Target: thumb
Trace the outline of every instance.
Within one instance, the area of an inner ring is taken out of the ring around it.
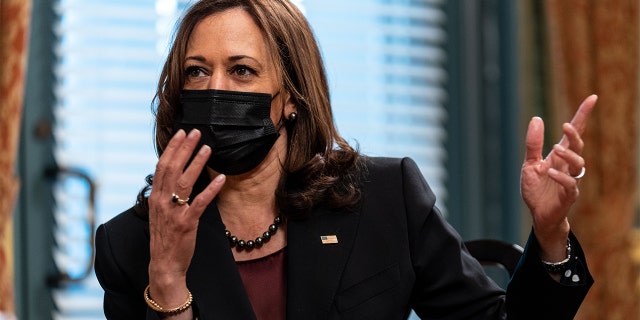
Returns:
[[[528,127],[526,135],[526,145],[525,162],[534,161],[538,161],[542,159],[542,151],[544,139],[544,124],[543,120],[539,117],[533,117],[530,121]]]

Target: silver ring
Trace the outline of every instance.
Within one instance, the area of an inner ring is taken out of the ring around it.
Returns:
[[[585,167],[582,167],[581,172],[576,176],[571,176],[575,179],[579,179],[582,178],[585,174],[586,170]]]
[[[179,205],[183,205],[186,204],[189,200],[189,198],[185,199],[181,199],[179,196],[174,193],[173,192],[171,200],[174,204],[175,203]]]

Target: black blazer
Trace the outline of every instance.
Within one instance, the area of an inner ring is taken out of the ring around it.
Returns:
[[[506,319],[507,312],[510,319],[572,319],[593,282],[584,262],[584,256],[576,239],[571,235],[575,260],[579,267],[579,281],[562,284],[550,279],[539,258],[535,237],[530,237],[519,266],[506,292],[485,275],[483,268],[466,250],[461,238],[434,207],[435,197],[412,159],[368,158],[361,207],[355,212],[338,212],[317,208],[307,220],[287,222],[287,319],[406,319],[412,308],[423,319]],[[136,216],[133,209],[129,209],[98,228],[96,240],[96,275],[105,292],[103,308],[108,319],[157,319],[157,315],[145,306],[143,291],[148,282],[149,238],[148,222]],[[256,319],[234,261],[217,208],[213,203],[205,211],[199,225],[194,256],[187,275],[187,285],[193,294],[199,319]],[[323,245],[320,238],[324,235],[337,235],[338,244]]]

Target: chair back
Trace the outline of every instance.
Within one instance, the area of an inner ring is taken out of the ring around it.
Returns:
[[[478,239],[474,240],[465,241],[465,245],[472,256],[478,260],[483,265],[488,265],[497,266],[504,269],[512,276],[521,257],[524,249],[519,245],[499,240],[491,239]]]

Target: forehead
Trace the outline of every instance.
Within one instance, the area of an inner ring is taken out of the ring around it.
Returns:
[[[269,51],[266,39],[263,33],[249,13],[240,8],[234,8],[209,15],[197,23],[189,39],[187,46],[187,52],[190,54],[205,55],[218,54],[223,54],[231,56],[238,55],[247,55],[257,58],[269,59],[268,55]]]

